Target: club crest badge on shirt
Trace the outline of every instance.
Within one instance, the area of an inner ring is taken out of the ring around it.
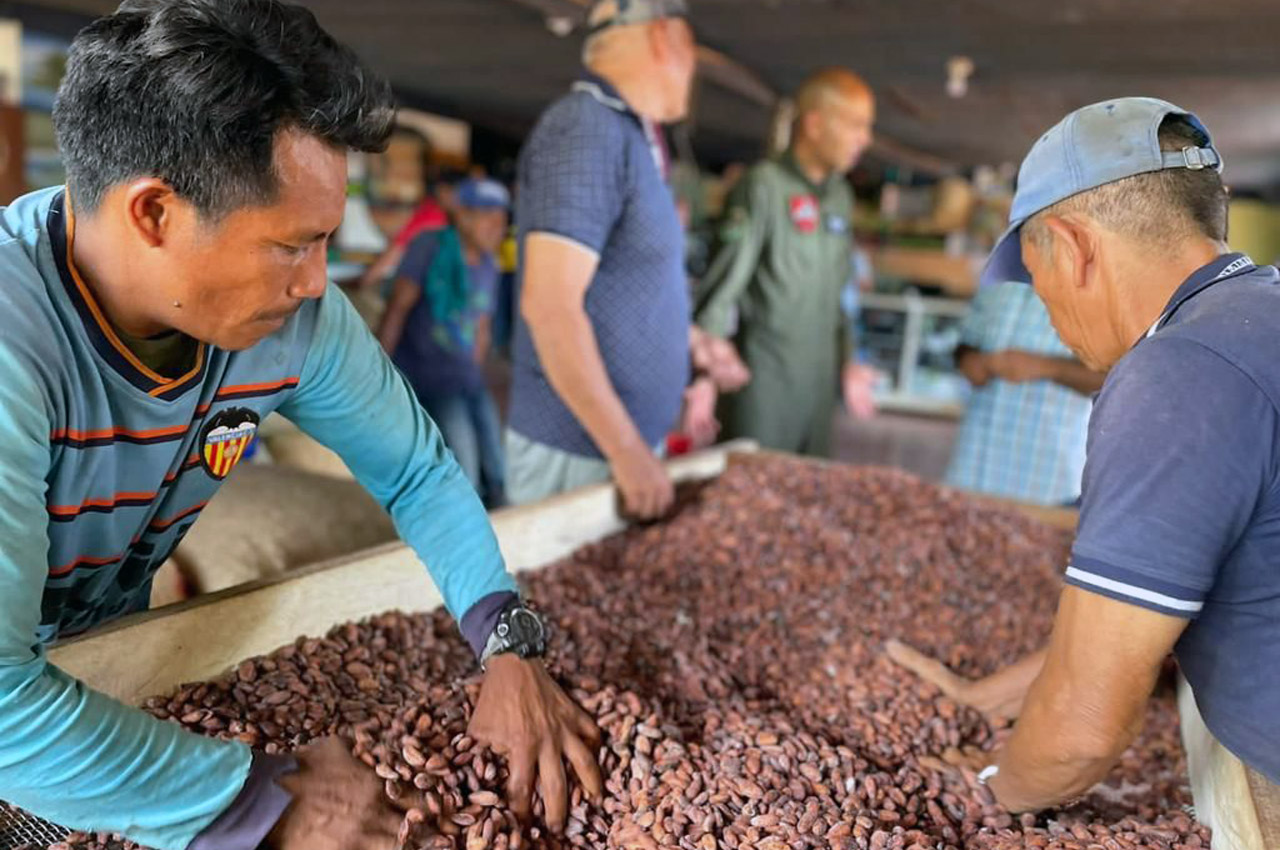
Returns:
[[[257,430],[260,420],[258,413],[246,408],[229,408],[219,412],[205,425],[200,434],[200,460],[203,467],[210,476],[219,481],[225,479],[243,457]]]
[[[798,232],[807,234],[816,232],[819,222],[819,210],[817,199],[811,195],[801,195],[790,198],[790,214],[792,222]]]

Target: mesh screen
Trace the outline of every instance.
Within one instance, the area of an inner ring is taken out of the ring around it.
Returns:
[[[31,846],[42,848],[61,841],[69,834],[68,830],[54,825],[0,801],[0,850],[11,850]]]

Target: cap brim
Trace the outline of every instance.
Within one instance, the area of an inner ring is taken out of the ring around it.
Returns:
[[[1033,278],[1023,263],[1020,236],[1023,221],[1011,224],[1000,238],[988,259],[980,275],[979,286],[985,286],[1012,281],[1030,284]]]

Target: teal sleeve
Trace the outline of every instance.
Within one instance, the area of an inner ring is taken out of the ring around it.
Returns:
[[[232,803],[247,778],[252,754],[244,745],[201,737],[96,693],[49,663],[35,639],[48,567],[48,544],[45,481],[51,464],[48,380],[37,378],[38,360],[21,355],[0,339],[0,533],[0,797],[49,820],[73,829],[113,831],[160,850],[180,850]]]
[[[477,494],[445,445],[440,432],[421,407],[405,379],[390,362],[344,294],[332,286],[319,304],[317,322],[298,387],[279,411],[320,442],[338,453],[360,482],[390,513],[400,534],[424,562],[454,617],[460,620],[475,603],[491,593],[516,591],[515,581],[507,571],[487,515]]]

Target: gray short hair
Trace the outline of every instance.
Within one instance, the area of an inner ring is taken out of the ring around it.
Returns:
[[[1181,239],[1201,237],[1218,242],[1226,242],[1228,195],[1217,170],[1175,168],[1135,175],[1074,195],[1032,216],[1023,227],[1023,234],[1043,249],[1049,244],[1045,218],[1050,215],[1085,214],[1114,232],[1155,245],[1168,245]],[[1181,116],[1171,115],[1159,126],[1158,139],[1162,150],[1175,151],[1191,146],[1203,146],[1209,142],[1204,133]]]

